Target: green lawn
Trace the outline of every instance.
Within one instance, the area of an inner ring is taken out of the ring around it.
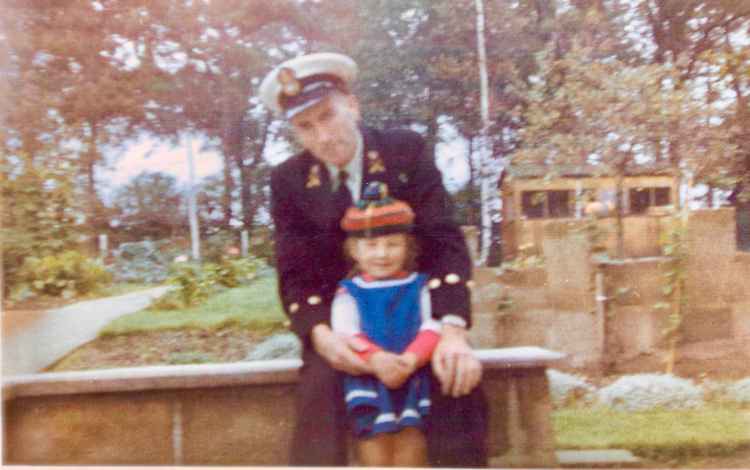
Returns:
[[[680,459],[701,455],[727,455],[741,448],[750,447],[750,416],[747,411],[713,405],[694,410],[634,412],[616,411],[604,408],[582,409],[565,409],[553,412],[553,424],[559,449],[590,449],[623,448],[645,457]]]
[[[248,286],[226,290],[208,299],[205,303],[193,308],[181,310],[144,310],[117,318],[101,331],[100,335],[114,335],[177,328],[191,328],[214,329],[229,325],[249,327],[260,330],[270,330],[281,328],[286,319],[279,304],[276,286],[276,277],[268,276],[258,279]]]

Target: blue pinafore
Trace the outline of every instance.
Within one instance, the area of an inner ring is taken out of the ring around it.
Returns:
[[[398,354],[404,351],[417,335],[421,325],[420,301],[422,288],[427,279],[425,275],[415,273],[404,279],[368,282],[345,279],[341,283],[355,300],[359,311],[361,332],[370,340],[385,350]],[[374,376],[344,376],[344,387],[347,412],[351,420],[355,436],[362,438],[381,433],[397,432],[406,427],[422,427],[424,417],[428,414],[430,406],[428,370],[424,367],[413,374],[403,386],[397,389],[390,390]]]

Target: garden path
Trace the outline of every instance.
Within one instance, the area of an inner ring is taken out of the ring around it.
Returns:
[[[71,350],[96,338],[101,328],[117,317],[138,311],[149,305],[152,300],[164,294],[171,286],[161,286],[155,288],[106,298],[80,302],[62,307],[41,312],[35,311],[16,311],[10,310],[3,312],[2,363],[2,375],[5,376],[38,372],[55,362]]]

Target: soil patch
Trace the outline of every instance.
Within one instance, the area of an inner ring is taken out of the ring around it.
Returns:
[[[217,330],[191,329],[170,330],[101,337],[77,348],[45,370],[50,372],[158,365],[233,362],[242,361],[258,342],[269,335],[239,327],[228,327]]]

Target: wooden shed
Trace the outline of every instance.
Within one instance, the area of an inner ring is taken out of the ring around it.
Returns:
[[[616,178],[603,172],[603,168],[595,165],[572,166],[557,166],[552,173],[548,167],[537,165],[509,166],[501,188],[501,195],[503,202],[503,220],[501,225],[504,258],[514,258],[522,245],[532,252],[540,252],[545,224],[551,220],[570,219],[583,219],[587,213],[595,213],[606,236],[608,250],[613,252],[616,241],[615,201],[616,197]],[[654,256],[660,253],[659,240],[660,226],[665,215],[673,211],[679,196],[679,179],[670,167],[637,167],[628,171],[623,180],[622,204],[624,218],[625,256]]]

